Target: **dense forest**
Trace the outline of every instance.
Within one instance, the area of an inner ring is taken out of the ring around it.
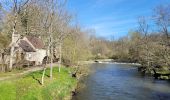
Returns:
[[[54,58],[54,55],[60,58],[60,60],[63,64],[71,66],[76,65],[81,61],[89,60],[94,59],[103,59],[110,58],[120,62],[129,62],[138,63],[142,64],[145,70],[149,70],[155,67],[164,67],[164,66],[169,68],[170,64],[170,35],[169,31],[170,25],[170,5],[164,6],[161,5],[154,8],[153,12],[153,16],[146,17],[142,16],[137,19],[138,27],[131,30],[128,35],[119,39],[108,39],[97,37],[92,34],[96,32],[90,29],[84,30],[77,22],[75,16],[67,10],[66,5],[67,4],[65,0],[15,0],[12,3],[10,0],[6,0],[0,3],[0,51],[1,55],[6,54],[13,55],[13,48],[8,46],[12,41],[13,34],[17,33],[23,36],[30,36],[41,37],[45,45],[47,51],[50,51],[51,54],[49,58]],[[12,66],[9,61],[8,66],[1,65],[1,70],[4,71],[11,69]]]

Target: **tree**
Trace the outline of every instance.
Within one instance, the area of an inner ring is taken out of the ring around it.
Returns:
[[[130,44],[129,49],[129,54],[131,62],[140,62],[140,56],[141,46],[142,42],[141,44],[142,37],[140,33],[136,31],[131,31],[129,34],[130,40],[129,44],[130,42],[129,46]]]
[[[22,9],[23,6],[27,4],[29,0],[23,1],[18,2],[18,0],[13,0],[13,12],[14,16],[13,23],[12,35],[12,39],[10,53],[10,60],[9,69],[11,72],[13,65],[13,60],[14,50],[14,46],[16,42],[15,40],[14,42],[14,36],[17,31],[16,29],[17,23],[18,19],[17,21],[18,17],[18,13],[19,14],[21,9]]]
[[[168,5],[164,6],[160,5],[161,6],[156,7],[154,11],[154,15],[153,15],[155,23],[157,24],[160,29],[160,33],[163,33],[160,43],[162,46],[162,51],[159,51],[165,56],[163,57],[166,63],[166,66],[169,66],[170,65],[169,60],[170,62],[170,34],[169,30],[170,26],[170,6]]]
[[[61,45],[63,40],[69,32],[68,31],[69,29],[68,24],[70,19],[68,18],[70,18],[65,11],[64,7],[66,2],[65,0],[64,1],[56,0],[50,0],[45,2],[46,6],[47,13],[46,18],[44,21],[44,25],[47,30],[49,30],[46,35],[47,38],[48,36],[47,47],[47,53],[50,53],[50,77],[52,80],[52,72],[53,68],[52,63],[53,63],[54,53],[53,51],[56,49],[57,45],[58,44],[59,44],[60,50],[59,71],[60,73],[61,59]],[[45,72],[45,67],[43,73],[42,78],[42,82],[43,84],[43,80]]]
[[[87,60],[90,55],[89,46],[87,38],[88,37],[86,32],[83,32],[78,26],[76,27],[72,30],[71,34],[69,34],[67,38],[65,38],[63,42],[62,55],[64,64],[68,66],[78,66],[80,61],[82,61]]]
[[[160,26],[161,33],[165,34],[167,38],[170,38],[169,27],[170,29],[170,6],[168,5],[164,6],[160,5],[161,6],[157,6],[154,10],[154,13],[153,18],[156,23],[158,26],[159,28]]]
[[[146,18],[144,17],[140,17],[138,21],[139,27],[139,34],[140,32],[143,36],[143,41],[142,41],[144,46],[143,49],[144,47],[143,52],[142,58],[147,64],[144,66],[149,67],[150,67],[150,62],[151,58],[150,58],[149,43],[148,37],[149,35],[149,26],[147,22],[146,23]]]

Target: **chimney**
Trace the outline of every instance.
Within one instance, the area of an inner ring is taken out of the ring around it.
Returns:
[[[20,38],[20,34],[16,33],[15,33],[13,37],[13,42],[16,43]]]

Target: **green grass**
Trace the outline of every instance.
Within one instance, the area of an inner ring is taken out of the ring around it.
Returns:
[[[50,70],[48,69],[46,70],[46,74],[44,79],[44,83],[43,87],[39,82],[41,82],[42,71],[33,72],[22,77],[17,79],[7,80],[0,83],[0,100],[59,100],[68,99],[71,94],[71,92],[75,87],[77,82],[75,78],[72,78],[69,72],[71,69],[65,68],[61,68],[61,72],[59,74],[57,66],[54,68],[53,69],[53,78],[51,81],[49,76]]]

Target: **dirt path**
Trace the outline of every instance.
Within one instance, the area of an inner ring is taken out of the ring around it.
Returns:
[[[27,74],[31,72],[42,70],[43,70],[43,67],[39,66],[34,66],[36,67],[25,68],[24,71],[18,73],[12,74],[11,74],[8,76],[0,77],[0,81],[6,80],[17,77]],[[53,64],[51,65],[54,66],[58,65],[59,64],[55,63]],[[49,67],[50,65],[51,64],[46,65]]]

